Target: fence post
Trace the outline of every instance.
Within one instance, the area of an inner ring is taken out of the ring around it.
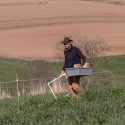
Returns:
[[[16,78],[17,86],[17,90],[18,102],[19,104],[19,82],[18,77],[16,72]]]

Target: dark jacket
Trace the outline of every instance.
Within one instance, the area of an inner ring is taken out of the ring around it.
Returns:
[[[86,59],[85,57],[82,53],[79,48],[72,46],[71,47],[69,50],[64,50],[65,62],[64,60],[63,70],[65,70],[65,68],[73,68],[74,66],[74,64],[79,64],[83,65],[85,63]]]

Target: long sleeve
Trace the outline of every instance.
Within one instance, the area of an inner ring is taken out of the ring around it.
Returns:
[[[81,65],[84,65],[85,61],[86,63],[86,58],[82,53],[80,49],[78,49],[77,54],[77,55],[81,57]]]

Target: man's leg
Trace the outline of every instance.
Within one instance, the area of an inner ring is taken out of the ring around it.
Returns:
[[[78,96],[77,95],[73,89],[72,87],[73,77],[74,76],[69,76],[71,77],[68,77],[69,86],[69,90],[70,94],[74,97],[74,96]]]
[[[79,84],[77,83],[73,83],[72,86],[73,91],[77,94],[79,93]]]
[[[70,86],[69,84],[69,90],[70,94],[74,97],[78,96],[77,95],[73,89],[71,84]]]
[[[82,90],[79,84],[80,78],[80,76],[74,76],[73,79],[72,87],[74,91],[77,95],[82,93]]]

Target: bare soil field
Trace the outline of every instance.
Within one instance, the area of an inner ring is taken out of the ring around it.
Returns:
[[[77,43],[77,38],[82,38],[86,37],[94,39],[98,37],[106,42],[111,45],[111,49],[103,54],[107,56],[112,55],[125,55],[125,3],[123,0],[115,1],[115,3],[110,0],[92,0],[94,1],[86,0],[17,0],[0,0],[0,55],[3,56],[18,58],[23,59],[41,59],[52,60],[56,58],[55,44],[63,39],[64,36],[71,36]]]

